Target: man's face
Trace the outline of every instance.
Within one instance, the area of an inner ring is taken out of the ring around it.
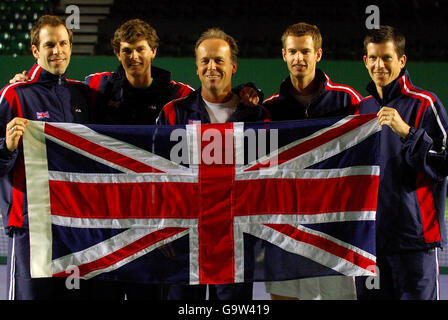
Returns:
[[[389,41],[382,43],[368,43],[367,48],[367,55],[364,56],[364,62],[370,76],[378,88],[379,87],[384,87],[396,79],[399,75],[406,62],[406,56],[404,55],[399,58],[396,52],[393,41]]]
[[[231,83],[232,75],[237,71],[237,64],[231,60],[231,50],[229,44],[225,41],[221,39],[206,39],[198,47],[196,51],[196,59],[197,73],[204,89],[220,93],[231,89]]]
[[[115,54],[125,70],[126,74],[135,78],[143,77],[146,75],[150,74],[150,70],[152,61],[155,57],[157,50],[150,47],[147,40],[143,39],[144,40],[139,40],[133,43],[124,42],[120,42],[120,52]]]
[[[40,39],[39,47],[32,45],[32,52],[39,66],[51,73],[56,75],[60,75],[64,74],[69,64],[71,55],[72,46],[70,42],[68,33],[64,25],[60,25],[55,27],[47,25],[42,28],[39,33],[39,41]]]
[[[321,61],[322,53],[322,49],[320,48],[316,51],[314,47],[314,41],[310,35],[305,35],[303,36],[288,36],[285,40],[284,47],[282,50],[283,59],[287,64],[291,76],[292,76],[298,79],[307,79],[311,80],[314,79],[316,66],[317,62]]]

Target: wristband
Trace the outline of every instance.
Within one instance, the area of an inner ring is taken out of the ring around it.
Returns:
[[[403,141],[401,142],[405,142],[411,139],[412,139],[412,138],[415,134],[417,129],[413,127],[410,127],[410,129],[408,135],[404,138],[399,138]]]

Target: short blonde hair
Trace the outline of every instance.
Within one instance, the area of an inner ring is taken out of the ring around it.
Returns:
[[[211,28],[209,29],[203,33],[197,41],[195,47],[195,52],[196,54],[197,49],[202,42],[208,39],[219,39],[223,40],[227,42],[231,50],[231,58],[232,62],[237,63],[239,49],[236,41],[234,38],[218,28]]]
[[[294,36],[298,37],[308,35],[312,37],[314,45],[314,49],[317,50],[322,48],[322,37],[320,32],[317,26],[309,24],[302,22],[291,25],[287,28],[283,34],[281,38],[283,46],[285,49],[285,41],[288,36]]]

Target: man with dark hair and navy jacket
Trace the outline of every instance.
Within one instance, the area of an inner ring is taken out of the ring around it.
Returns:
[[[360,104],[360,113],[377,113],[379,122],[382,126],[381,137],[380,163],[381,167],[376,224],[376,249],[379,289],[362,290],[362,298],[429,300],[439,298],[437,248],[442,247],[446,244],[446,232],[444,218],[446,191],[446,177],[448,173],[446,144],[448,127],[448,120],[445,108],[435,94],[414,86],[406,69],[405,38],[399,31],[389,26],[383,26],[368,31],[364,41],[364,63],[372,79],[366,88],[371,95],[363,99]]]
[[[316,67],[322,56],[322,38],[318,27],[305,23],[298,23],[290,26],[286,29],[281,38],[283,44],[282,53],[283,59],[287,65],[289,74],[282,83],[280,87],[280,92],[266,99],[263,104],[271,114],[271,121],[306,119],[325,117],[350,115],[357,112],[361,96],[349,86],[333,83],[325,73]],[[338,276],[329,276],[304,279],[272,282],[266,282],[266,291],[271,294],[271,298],[275,300],[296,299],[356,299],[354,277]],[[268,258],[275,260],[275,254],[272,253]]]
[[[251,122],[268,120],[268,113],[260,106],[249,107],[241,103],[239,96],[233,92],[231,83],[233,74],[237,71],[237,60],[238,48],[235,40],[220,29],[210,29],[203,33],[196,43],[195,49],[197,74],[201,82],[201,88],[186,97],[175,100],[169,103],[163,108],[157,121],[158,124],[169,125],[199,123]],[[209,285],[209,300],[252,300],[253,290],[252,283],[235,283],[233,284]],[[170,285],[167,299],[174,300],[188,299],[193,300],[206,300],[206,285]]]
[[[52,278],[32,279],[30,274],[28,217],[23,150],[21,144],[21,140],[29,120],[38,120],[52,122],[64,122],[87,123],[89,114],[88,93],[90,89],[79,81],[69,79],[64,76],[70,61],[73,38],[71,30],[67,29],[63,21],[55,16],[45,15],[38,20],[31,31],[32,53],[37,62],[28,73],[30,81],[14,83],[3,88],[0,94],[0,123],[2,135],[0,139],[0,207],[3,219],[3,223],[10,237],[8,255],[8,299],[64,299],[81,298],[82,290],[70,290],[65,287],[65,279],[58,279]]]

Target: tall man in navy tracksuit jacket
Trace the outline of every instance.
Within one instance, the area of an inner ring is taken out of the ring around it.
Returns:
[[[381,167],[376,224],[377,260],[380,288],[367,290],[363,293],[371,297],[385,299],[435,299],[439,298],[438,287],[438,271],[437,248],[446,245],[446,234],[444,220],[446,189],[446,176],[448,172],[446,143],[448,127],[448,118],[444,107],[439,99],[434,93],[415,87],[410,80],[409,72],[405,69],[406,57],[404,53],[405,45],[405,38],[400,32],[388,25],[368,31],[364,41],[365,54],[364,62],[372,80],[366,88],[371,95],[362,100],[360,106],[360,113],[377,113],[379,122],[382,126],[380,159]]]
[[[211,29],[202,34],[196,44],[196,59],[197,71],[202,87],[187,97],[178,99],[171,102],[164,107],[158,120],[158,124],[170,124],[168,125],[195,123],[216,123],[240,121],[251,122],[269,119],[266,112],[261,106],[247,107],[240,102],[240,98],[231,91],[231,79],[237,68],[237,55],[238,49],[234,39],[219,29]],[[209,300],[252,300],[252,283],[238,283],[234,284],[209,285]],[[188,299],[205,300],[206,294],[206,285],[171,285],[169,291],[168,298],[173,300]]]
[[[327,75],[316,67],[322,56],[322,38],[319,30],[316,26],[305,23],[297,23],[287,28],[282,37],[283,47],[282,51],[284,60],[287,64],[290,74],[282,83],[280,87],[280,92],[265,100],[263,104],[269,111],[273,121],[302,119],[349,115],[357,112],[361,97],[353,88],[343,85],[333,83]],[[271,299],[288,299],[292,298],[313,299],[356,299],[354,277],[332,276],[296,280],[292,280],[266,283],[266,290],[271,294]],[[275,260],[275,252],[268,256]]]
[[[65,279],[30,279],[28,217],[23,152],[20,140],[25,130],[28,119],[55,122],[64,122],[87,123],[89,114],[88,97],[88,87],[78,81],[66,79],[65,72],[70,60],[73,36],[71,30],[67,29],[63,21],[55,16],[42,16],[36,23],[31,32],[32,52],[37,62],[30,70],[28,74],[30,82],[19,82],[5,87],[0,93],[0,123],[2,135],[0,139],[0,207],[3,219],[3,223],[11,237],[10,246],[8,254],[8,299],[66,299],[78,297],[84,291],[80,290],[68,290],[65,286]]]

